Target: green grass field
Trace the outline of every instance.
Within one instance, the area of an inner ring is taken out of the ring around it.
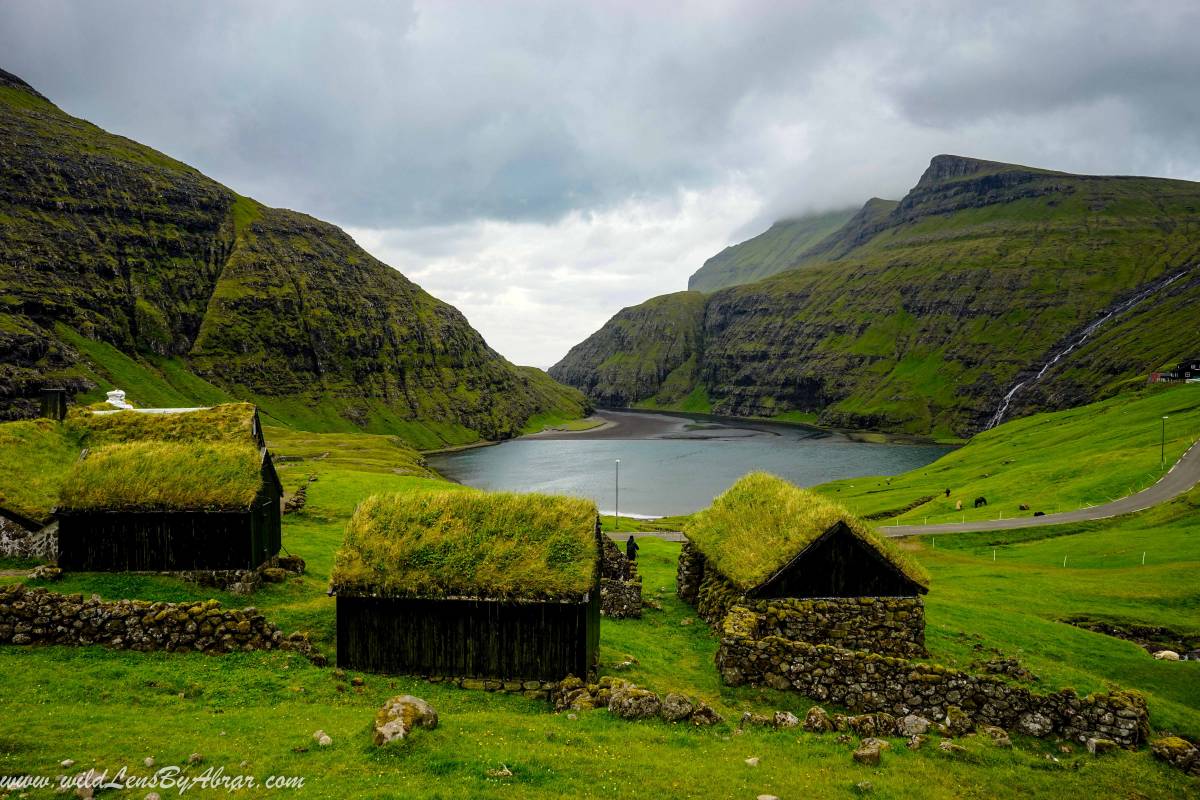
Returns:
[[[1200,791],[1200,783],[1156,762],[1146,750],[1094,759],[1083,752],[1060,753],[1054,743],[1017,737],[1014,750],[999,750],[978,737],[963,740],[968,753],[955,757],[930,746],[912,753],[897,738],[877,769],[852,763],[851,745],[797,731],[735,730],[741,712],[786,709],[802,715],[812,703],[796,694],[720,685],[713,663],[717,640],[673,594],[677,544],[642,540],[643,592],[661,605],[640,619],[603,622],[602,673],[620,675],[659,692],[680,691],[713,703],[728,721],[711,729],[618,721],[601,709],[570,718],[537,701],[462,690],[404,677],[366,676],[365,687],[354,687],[292,653],[249,653],[226,656],[118,652],[100,648],[0,647],[0,774],[57,774],[59,761],[145,773],[141,760],[152,755],[160,766],[185,763],[189,753],[203,753],[204,763],[184,769],[194,777],[211,765],[235,774],[304,776],[304,797],[521,798],[598,797],[858,797],[864,780],[880,798],[1059,797],[1077,793],[1106,797],[1177,797]],[[905,544],[933,575],[928,604],[928,642],[934,661],[964,667],[999,650],[1040,675],[1042,690],[1071,686],[1085,692],[1123,685],[1147,692],[1153,727],[1200,737],[1200,664],[1158,662],[1134,645],[1058,622],[1073,614],[1194,631],[1200,628],[1200,593],[1193,579],[1200,567],[1200,490],[1168,505],[1132,518],[1011,536],[963,535]],[[285,486],[309,485],[305,510],[285,517],[284,547],[309,561],[306,576],[266,588],[248,601],[159,576],[73,574],[52,587],[57,591],[175,600],[214,597],[232,605],[252,604],[287,631],[307,630],[320,650],[333,655],[335,602],[324,593],[345,525],[360,499],[373,492],[445,487],[392,438],[268,430]],[[373,712],[389,696],[407,692],[426,698],[439,710],[442,726],[399,747],[376,749],[367,734]],[[310,735],[320,727],[335,739],[331,748],[317,748]],[[278,796],[289,791],[244,790],[238,797]]]
[[[1200,437],[1200,386],[1153,387],[1087,406],[1018,419],[978,435],[967,444],[926,467],[897,476],[848,479],[824,484],[817,489],[835,498],[860,515],[872,515],[883,523],[934,523],[978,520],[1070,510],[1105,503],[1145,488],[1161,478],[1160,455],[1164,454],[1167,469]],[[974,510],[973,499],[984,496],[988,506]],[[1163,415],[1167,417],[1163,450]],[[1019,511],[1022,504],[1030,505],[1030,511]],[[960,499],[964,510],[954,508]]]

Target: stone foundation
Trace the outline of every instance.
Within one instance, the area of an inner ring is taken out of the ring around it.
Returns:
[[[960,709],[976,724],[993,725],[1035,736],[1057,735],[1083,744],[1090,738],[1110,739],[1124,747],[1135,747],[1148,736],[1148,716],[1144,698],[1136,692],[1120,691],[1080,697],[1070,688],[1045,696],[993,676],[978,676],[945,667],[822,644],[812,644],[759,633],[768,627],[759,613],[744,607],[735,607],[727,616],[715,662],[724,682],[730,685],[761,685],[783,690],[793,689],[820,701],[834,702],[856,712],[884,712],[900,717],[912,714],[944,720],[952,707]]]
[[[753,602],[748,606],[761,615],[759,638],[770,636],[816,644],[829,644],[844,648],[909,658],[927,656],[924,644],[924,607],[921,597],[862,597],[807,599],[786,598]]]
[[[285,649],[300,651],[317,664],[324,664],[326,658],[314,650],[304,634],[285,635],[279,628],[265,619],[255,608],[225,609],[215,600],[175,603],[128,600],[105,601],[94,595],[86,599],[81,595],[65,595],[17,584],[0,587],[0,644],[47,644],[83,646],[96,644],[117,649],[151,651],[224,653],[238,651]]]
[[[601,613],[609,618],[640,618],[642,613],[642,578],[638,575],[636,562],[631,562],[614,542],[608,536],[602,536],[600,593]]]
[[[52,560],[57,556],[58,528],[56,523],[34,530],[0,514],[0,557],[19,559]]]

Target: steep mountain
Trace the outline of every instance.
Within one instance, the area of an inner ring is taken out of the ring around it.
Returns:
[[[689,278],[688,287],[691,291],[710,292],[727,287],[757,281],[791,268],[803,257],[807,250],[844,226],[857,211],[851,208],[778,221],[763,233],[748,240],[729,247],[706,261],[699,270]]]
[[[1167,179],[1076,175],[954,156],[936,156],[918,183],[898,204],[873,200],[843,228],[806,252],[801,266],[755,283],[724,289],[706,297],[700,343],[677,359],[697,358],[690,396],[707,396],[715,413],[767,416],[793,411],[816,413],[823,424],[947,436],[968,435],[988,425],[1010,391],[1019,384],[1005,415],[1090,402],[1146,378],[1144,373],[1189,355],[1196,335],[1195,309],[1200,307],[1200,184]],[[550,371],[588,392],[590,373],[580,354],[602,364],[608,357],[636,358],[636,352],[605,351],[601,330]],[[609,385],[606,397],[629,395],[635,404],[660,404],[656,386]],[[626,330],[624,342],[637,342],[649,336]],[[639,316],[637,307],[621,312],[632,320]]]
[[[572,349],[549,373],[554,379],[579,388],[601,405],[628,406],[654,397],[656,402],[665,405],[680,404],[697,384],[696,368],[700,352],[705,303],[703,293],[688,291],[657,297],[637,306],[621,310],[596,333]]]
[[[14,75],[0,72],[0,369],[0,419],[30,415],[40,386],[58,382],[87,400],[120,382],[135,401],[209,402],[231,396],[255,401],[274,418],[314,429],[362,429],[403,434],[420,446],[514,435],[533,414],[575,416],[583,411],[583,397],[539,372],[516,368],[489,348],[461,314],[360,249],[341,229],[296,212],[263,207],[165,155],[66,114]]]

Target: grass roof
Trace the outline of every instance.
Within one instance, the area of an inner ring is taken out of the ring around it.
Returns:
[[[769,578],[838,522],[844,522],[854,536],[889,560],[907,577],[923,586],[928,586],[928,575],[923,568],[889,541],[879,536],[842,506],[828,498],[764,472],[746,474],[718,497],[710,507],[695,515],[685,527],[684,532],[697,549],[729,580],[745,591],[755,588]]]
[[[156,441],[110,445],[93,451],[73,465],[60,491],[60,508],[67,510],[136,510],[159,511],[182,510],[239,510],[249,508],[262,486],[260,451],[251,443],[207,442],[189,444]]]
[[[66,424],[80,436],[86,446],[95,447],[104,444],[152,440],[174,442],[252,442],[255,405],[248,403],[230,403],[194,411],[174,413],[148,413],[130,410],[118,411],[114,413],[95,413],[88,409],[73,410]]]
[[[348,524],[344,544],[338,552],[331,580],[335,590],[349,594],[433,597],[464,596],[494,598],[565,599],[579,597],[593,588],[597,577],[596,509],[592,501],[562,496],[443,490],[374,495],[361,502]]]
[[[37,522],[48,522],[57,499],[62,478],[79,456],[80,444],[63,427],[47,419],[0,423],[0,502],[0,506]]]

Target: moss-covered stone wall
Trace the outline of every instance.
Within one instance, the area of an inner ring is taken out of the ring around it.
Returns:
[[[899,717],[911,714],[944,720],[952,707],[958,708],[977,724],[993,725],[1035,736],[1055,735],[1082,743],[1093,737],[1109,739],[1124,747],[1135,747],[1148,736],[1148,714],[1144,698],[1134,691],[1118,691],[1081,697],[1071,688],[1052,694],[1039,694],[995,676],[978,676],[942,666],[827,645],[802,642],[771,635],[759,636],[767,626],[759,612],[738,605],[725,618],[715,663],[725,683],[733,686],[752,685],[795,690],[817,700],[840,704],[855,712],[885,712]]]

